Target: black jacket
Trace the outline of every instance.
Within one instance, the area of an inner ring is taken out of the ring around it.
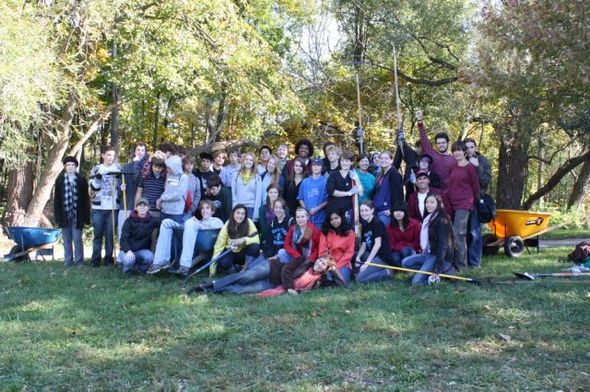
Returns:
[[[453,247],[454,239],[451,222],[445,217],[438,215],[429,223],[428,232],[430,249],[429,253],[437,257],[436,258],[434,272],[439,273],[443,273],[443,261],[446,260],[450,262],[457,270],[457,268],[454,262],[454,252]]]
[[[141,218],[138,216],[136,211],[132,211],[129,217],[126,219],[122,229],[122,233],[120,243],[120,248],[122,252],[133,251],[137,251],[151,248],[151,239],[153,230],[159,227],[160,223],[160,219],[152,217],[148,214],[146,218]]]
[[[86,178],[78,173],[75,173],[78,197],[78,203],[76,207],[76,229],[82,229],[85,224],[90,224],[90,202],[89,198],[88,185]],[[63,173],[57,177],[54,190],[54,216],[57,226],[63,229],[67,224],[67,218],[64,206],[65,184],[65,177]]]

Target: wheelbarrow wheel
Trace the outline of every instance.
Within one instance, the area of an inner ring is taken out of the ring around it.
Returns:
[[[14,245],[11,249],[9,253],[9,260],[12,262],[19,262],[26,261],[30,260],[28,254],[21,255],[17,256],[16,255],[23,252],[22,248],[18,245]]]
[[[496,235],[494,234],[487,234],[483,236],[482,241],[482,251],[483,255],[486,255],[490,256],[495,255],[497,254],[499,250],[499,246],[497,245],[488,245],[497,241],[498,239]]]
[[[505,254],[510,257],[520,257],[525,249],[525,244],[521,237],[517,236],[511,236],[506,239],[504,245]]]

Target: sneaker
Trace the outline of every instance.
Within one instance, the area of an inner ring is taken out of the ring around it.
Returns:
[[[162,264],[152,264],[152,265],[147,272],[147,274],[156,274],[162,270],[168,269],[170,267],[170,263],[169,263],[161,265]]]
[[[206,283],[204,284],[200,284],[194,287],[187,291],[187,294],[197,293],[200,292],[206,292],[210,290],[214,287],[213,283]]]
[[[183,277],[187,277],[189,274],[190,270],[189,268],[185,266],[181,266],[178,270],[178,274],[182,276]]]

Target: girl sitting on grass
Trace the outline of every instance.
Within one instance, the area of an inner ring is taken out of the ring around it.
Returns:
[[[369,263],[384,265],[394,265],[394,260],[392,256],[390,243],[385,226],[381,220],[375,216],[375,210],[373,204],[370,200],[363,201],[359,207],[362,227],[361,235],[362,243],[356,257],[356,266],[360,265],[360,269],[356,277],[356,283],[366,283],[387,280],[393,276],[393,271],[386,269],[367,265]]]
[[[427,197],[425,203],[425,207],[428,213],[422,224],[420,235],[420,245],[423,253],[407,257],[402,262],[402,266],[406,268],[417,269],[424,271],[434,272],[436,275],[431,276],[423,274],[417,274],[413,277],[412,284],[415,285],[431,283],[435,282],[439,280],[437,275],[443,273],[454,276],[456,268],[453,261],[453,251],[454,241],[453,226],[449,217],[444,208],[441,197],[437,193]]]

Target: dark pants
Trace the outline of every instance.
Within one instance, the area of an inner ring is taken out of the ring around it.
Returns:
[[[118,210],[114,210],[114,227],[113,224],[113,212],[110,210],[102,210],[96,209],[92,211],[92,223],[94,232],[93,245],[93,250],[91,259],[92,265],[96,266],[100,265],[103,237],[105,238],[105,250],[104,263],[105,265],[114,264],[113,251],[114,246],[113,239],[113,231],[117,223]]]
[[[245,247],[238,252],[229,252],[218,260],[218,264],[221,269],[226,271],[231,270],[234,265],[238,266],[242,266],[246,262],[248,262],[256,258],[260,255],[260,244],[252,244]]]
[[[482,251],[482,244],[481,225],[479,221],[479,218],[477,209],[474,209],[470,215],[468,226],[468,267],[478,267],[481,265]]]

